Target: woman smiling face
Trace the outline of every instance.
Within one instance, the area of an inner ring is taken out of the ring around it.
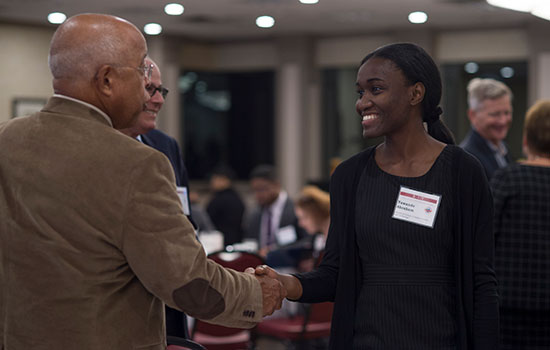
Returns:
[[[389,134],[398,130],[410,121],[411,107],[411,103],[415,84],[410,84],[405,77],[402,71],[390,60],[379,57],[373,57],[366,61],[358,70],[356,85],[358,94],[358,98],[356,104],[356,111],[362,117],[363,137],[368,138],[373,138]]]

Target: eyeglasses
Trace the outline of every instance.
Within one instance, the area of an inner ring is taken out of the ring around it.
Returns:
[[[169,90],[161,85],[159,86],[158,87],[152,84],[148,84],[146,87],[147,92],[149,93],[152,98],[158,90],[164,99],[165,98],[169,92]]]
[[[138,68],[143,72],[143,73],[149,82],[152,76],[153,68],[153,64],[146,64]]]
[[[153,64],[144,64],[144,65],[137,67],[129,66],[125,66],[113,65],[113,67],[122,68],[130,68],[138,70],[147,80],[148,81],[150,81],[152,76],[153,68]]]

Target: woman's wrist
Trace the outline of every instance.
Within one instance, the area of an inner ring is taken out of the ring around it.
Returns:
[[[288,275],[284,274],[286,275],[280,275],[280,280],[284,287],[286,288],[287,292],[287,296],[286,298],[290,300],[296,300],[301,298],[303,292],[301,283],[298,278],[292,275]]]

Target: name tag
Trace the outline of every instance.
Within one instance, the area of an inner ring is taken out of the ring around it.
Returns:
[[[278,244],[282,246],[282,245],[286,245],[294,242],[297,238],[297,234],[295,228],[291,225],[283,227],[279,229],[276,235],[276,239]]]
[[[399,195],[396,202],[392,218],[409,222],[416,224],[433,228],[439,206],[442,196],[418,191],[401,186],[399,191]]]
[[[190,216],[190,207],[188,199],[188,191],[187,187],[182,187],[178,186],[177,188],[177,192],[179,197],[182,204],[184,214],[188,216],[189,214]]]

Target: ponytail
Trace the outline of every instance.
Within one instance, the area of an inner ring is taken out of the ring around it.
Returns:
[[[443,122],[440,117],[443,111],[439,106],[429,114],[425,115],[424,120],[427,125],[427,130],[428,134],[437,140],[442,142],[446,144],[455,144],[455,140],[453,134]]]

